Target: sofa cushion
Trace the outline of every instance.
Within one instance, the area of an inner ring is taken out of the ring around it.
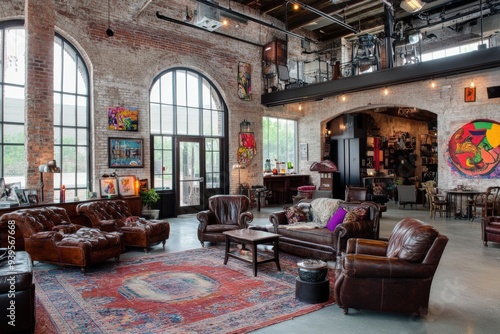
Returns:
[[[291,224],[299,222],[306,222],[307,220],[306,214],[303,211],[300,207],[296,206],[290,206],[292,207],[287,207],[285,210],[285,214],[287,218],[288,223]]]
[[[337,209],[339,205],[342,201],[338,199],[326,198],[316,198],[311,203],[311,210],[313,218],[313,221],[323,227],[328,223],[333,214]]]
[[[358,221],[368,220],[370,219],[369,214],[370,216],[370,209],[366,207],[363,207],[359,206],[361,207],[357,207],[349,209],[343,221],[345,223],[355,222]]]
[[[334,214],[332,216],[328,222],[326,226],[329,230],[333,232],[338,225],[342,223],[347,213],[345,209],[341,208],[338,208]]]
[[[286,225],[278,226],[278,233],[284,238],[294,239],[302,242],[306,242],[314,244],[327,245],[334,245],[334,234],[329,230],[325,228],[303,229],[289,229]]]

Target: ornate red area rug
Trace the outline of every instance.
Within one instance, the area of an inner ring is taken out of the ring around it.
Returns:
[[[319,304],[308,304],[295,299],[295,283],[297,275],[297,263],[300,259],[284,253],[279,254],[282,272],[278,271],[274,262],[259,265],[257,277],[253,276],[251,264],[230,258],[227,265],[223,265],[224,253],[223,247],[209,247],[158,256],[146,256],[139,258],[122,260],[116,264],[110,262],[90,269],[85,275],[76,268],[63,268],[35,271],[37,310],[36,333],[228,333],[243,333],[296,317],[319,309],[333,302],[333,279],[334,271],[330,269],[330,297],[327,302]]]

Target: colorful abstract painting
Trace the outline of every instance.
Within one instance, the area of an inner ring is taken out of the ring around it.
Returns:
[[[238,69],[238,95],[240,99],[248,101],[252,100],[251,89],[251,65],[247,63],[239,62]]]
[[[255,155],[257,151],[256,149],[256,145],[254,133],[243,133],[243,132],[239,134],[239,146],[237,156],[239,164],[246,166],[248,166]]]
[[[108,107],[108,130],[133,131],[138,131],[138,109],[133,107]]]
[[[455,132],[450,139],[448,148],[450,159],[450,165],[457,174],[468,177],[495,178],[500,177],[500,168],[499,164],[500,158],[500,123],[490,120],[476,120],[464,125]]]

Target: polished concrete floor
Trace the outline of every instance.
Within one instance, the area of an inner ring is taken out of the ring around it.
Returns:
[[[343,310],[336,305],[330,305],[316,312],[258,330],[253,333],[369,333],[494,333],[500,333],[500,243],[489,243],[488,247],[484,247],[481,239],[479,218],[473,222],[441,217],[430,220],[428,210],[420,205],[412,209],[408,206],[404,209],[393,203],[388,203],[388,210],[381,219],[381,237],[388,238],[393,228],[402,218],[410,217],[419,219],[434,226],[449,238],[448,243],[433,281],[430,298],[429,313],[426,317],[418,318],[395,314],[387,314],[363,310],[350,309],[348,315],[344,315]],[[171,226],[171,234],[164,250],[160,245],[152,248],[150,253],[175,252],[201,247],[197,237],[197,221],[195,215],[185,215],[169,219]],[[259,212],[252,208],[255,217],[254,222],[258,224],[268,223],[269,213],[280,209],[276,207],[265,207]],[[126,252],[123,257],[141,256],[145,254],[137,248]]]

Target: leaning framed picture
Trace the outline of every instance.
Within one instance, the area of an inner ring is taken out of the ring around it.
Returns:
[[[148,179],[140,179],[139,182],[139,192],[147,191],[149,190]]]
[[[108,143],[108,160],[110,168],[140,168],[144,166],[143,139],[115,138],[110,137]]]
[[[15,193],[17,196],[17,200],[18,198],[19,205],[29,205],[29,202],[25,194],[23,189],[15,189]]]
[[[24,193],[30,205],[33,205],[38,204],[39,198],[38,200],[38,196],[37,189],[24,189]]]
[[[118,197],[118,182],[116,178],[112,177],[106,177],[100,179],[100,191],[101,197],[106,198]]]
[[[120,195],[123,196],[134,196],[135,194],[135,180],[136,180],[135,176],[130,175],[128,176],[118,176],[118,190]]]

